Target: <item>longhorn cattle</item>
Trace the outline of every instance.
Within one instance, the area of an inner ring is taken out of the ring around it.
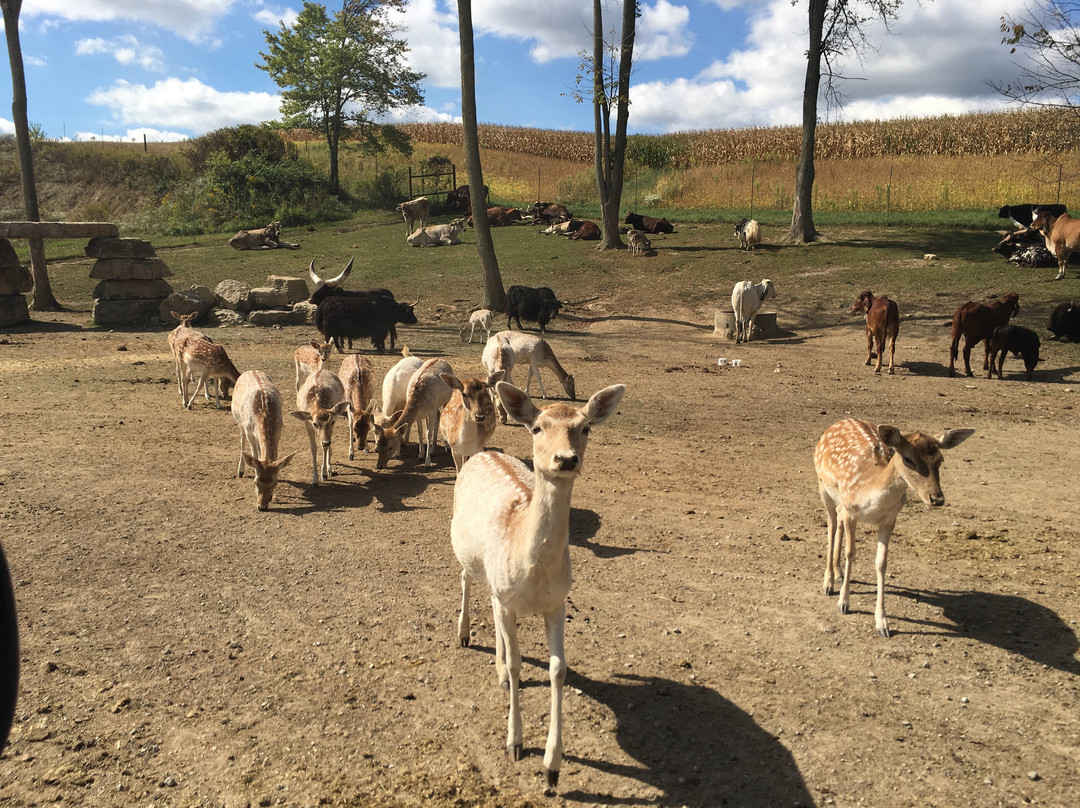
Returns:
[[[309,266],[309,275],[316,286],[308,302],[317,306],[329,296],[344,296],[358,298],[382,297],[396,303],[396,298],[390,290],[383,288],[375,288],[364,290],[345,290],[340,285],[349,277],[353,264],[353,259],[340,274],[334,278],[323,280],[314,272],[314,259]],[[395,347],[397,335],[395,323],[390,323],[389,328],[389,333],[391,348]],[[347,337],[349,350],[353,347],[352,338]]]
[[[316,303],[315,326],[322,333],[326,342],[333,342],[339,354],[344,352],[344,341],[348,340],[350,349],[354,338],[369,337],[379,354],[384,353],[386,336],[390,335],[392,348],[396,339],[396,324],[414,324],[418,321],[413,310],[419,299],[411,304],[398,302],[388,289],[375,289],[357,292],[340,289],[340,285],[352,270],[352,260],[336,278],[323,280],[315,274],[313,260],[308,271],[317,286],[309,302]]]
[[[997,217],[1010,219],[1018,228],[1027,228],[1031,226],[1037,212],[1044,211],[1054,216],[1060,216],[1068,211],[1065,205],[1048,205],[1025,204],[1013,206],[1002,206]]]
[[[630,211],[624,220],[624,224],[630,224],[633,228],[649,234],[657,234],[672,233],[674,229],[673,225],[665,218],[658,218],[640,215]]]
[[[1019,296],[1015,293],[1008,293],[1000,300],[996,300],[988,305],[969,301],[962,305],[954,312],[951,337],[949,371],[950,377],[955,376],[955,361],[958,355],[959,341],[962,335],[965,340],[963,351],[966,376],[973,376],[970,366],[970,355],[972,347],[979,342],[985,342],[985,355],[983,369],[989,370],[990,343],[995,327],[1009,323],[1009,319],[1020,311]]]
[[[511,285],[507,291],[506,300],[507,326],[509,330],[512,317],[517,321],[518,328],[522,329],[521,319],[537,322],[542,333],[546,333],[546,325],[556,317],[562,305],[550,288],[546,287],[535,288],[519,285]]]
[[[251,230],[241,230],[229,240],[229,246],[236,250],[265,250],[281,248],[295,249],[299,246],[280,239],[280,223],[275,221],[264,228]]]

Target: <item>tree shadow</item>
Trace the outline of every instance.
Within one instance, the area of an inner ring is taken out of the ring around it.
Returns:
[[[686,321],[664,318],[629,315],[608,315],[592,317],[584,317],[572,315],[559,314],[562,318],[572,321],[588,323],[593,323],[615,321],[648,322],[683,326],[700,330],[712,330],[714,325],[695,323]]]
[[[1045,606],[1018,596],[972,591],[935,591],[890,587],[897,595],[940,608],[945,618],[954,624],[926,623],[957,636],[968,636],[978,641],[1025,657],[1037,663],[1075,675],[1080,675],[1080,661],[1076,656],[1080,644],[1075,633],[1062,618]]]
[[[621,749],[641,765],[627,765],[566,755],[566,760],[613,775],[639,781],[663,792],[657,804],[699,807],[725,805],[753,808],[811,806],[815,803],[789,750],[755,722],[751,716],[710,688],[657,677],[615,674],[612,681],[595,681],[570,670],[566,682],[612,711],[617,722],[616,739]],[[604,805],[638,805],[647,802],[641,798],[571,790],[560,795],[565,799]]]

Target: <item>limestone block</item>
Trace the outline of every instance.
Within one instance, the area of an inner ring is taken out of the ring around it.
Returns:
[[[0,266],[0,296],[19,295],[33,290],[33,278],[28,268],[17,265],[11,266]]]
[[[751,339],[757,339],[774,337],[778,335],[777,314],[773,312],[759,312],[755,317],[751,333]],[[716,310],[714,317],[714,333],[720,334],[723,338],[732,340],[736,339],[736,330],[734,313],[732,311]]]
[[[0,238],[0,268],[17,267],[20,265],[17,255],[9,240],[5,238]]]
[[[93,313],[93,321],[100,325],[149,322],[159,319],[160,306],[163,298],[151,299],[115,300],[95,299]]]
[[[217,299],[216,306],[239,312],[248,312],[251,308],[251,287],[245,283],[235,280],[227,279],[218,283],[214,290]]]
[[[152,280],[101,280],[94,289],[92,296],[96,299],[115,300],[145,299],[150,298],[160,299],[172,294],[173,290],[170,284],[161,278]]]
[[[0,295],[0,328],[27,322],[31,320],[25,297],[21,294],[12,294],[8,295]]]
[[[245,317],[242,313],[226,308],[214,308],[207,312],[199,325],[207,327],[234,327],[242,325],[245,321]]]
[[[214,292],[207,287],[194,285],[185,290],[171,294],[162,301],[160,309],[160,318],[162,322],[168,324],[174,321],[172,311],[182,315],[196,313],[196,323],[209,311],[216,299]]]
[[[307,301],[307,299],[294,304],[292,308],[294,313],[296,313],[302,324],[307,324],[314,325],[316,312],[317,312],[318,306]]]
[[[285,290],[280,288],[268,287],[259,287],[251,289],[250,295],[251,310],[281,308],[290,305]]]
[[[104,259],[119,258],[156,258],[156,252],[151,243],[140,239],[128,238],[97,237],[90,240],[84,250],[87,257]]]
[[[157,258],[150,259],[144,258],[104,258],[96,261],[89,276],[94,279],[115,280],[150,280],[170,277],[172,273],[164,262]]]
[[[309,290],[306,281],[302,278],[272,275],[267,278],[267,285],[272,288],[281,290],[286,294],[286,305],[308,300],[310,296]]]
[[[304,313],[295,311],[291,309],[266,309],[264,310],[253,310],[248,316],[247,320],[248,324],[262,327],[300,325],[304,324]]]

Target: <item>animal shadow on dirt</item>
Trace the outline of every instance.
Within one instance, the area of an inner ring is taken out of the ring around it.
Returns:
[[[640,762],[639,767],[566,755],[568,761],[647,784],[664,792],[659,804],[697,807],[727,805],[748,808],[772,808],[776,806],[811,806],[815,803],[789,751],[775,737],[758,726],[752,717],[710,688],[654,677],[617,673],[612,681],[595,681],[570,670],[566,682],[613,711],[617,722],[616,739],[623,751]],[[642,800],[636,797],[615,797],[606,793],[586,793],[579,790],[563,793],[564,799],[606,805],[640,805]]]
[[[902,588],[895,588],[897,594],[941,609],[945,618],[956,626],[939,623],[926,623],[958,636],[965,636],[1025,657],[1034,662],[1075,675],[1080,675],[1080,661],[1076,657],[1080,644],[1075,633],[1056,613],[1042,605],[1021,597],[974,591],[932,591]]]
[[[601,525],[600,516],[594,511],[585,509],[571,508],[569,531],[569,540],[571,545],[590,550],[597,558],[606,559],[615,558],[637,552],[636,548],[619,547],[594,543],[592,541],[598,532]]]

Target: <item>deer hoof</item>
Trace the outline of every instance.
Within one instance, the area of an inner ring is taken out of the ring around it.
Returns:
[[[848,614],[849,609],[848,604],[844,603],[840,603],[837,605],[837,609],[840,614],[844,615]]]
[[[460,637],[460,647],[464,648],[468,648],[470,645],[470,639],[467,635],[466,637]]]
[[[555,789],[557,788],[559,777],[559,770],[546,770],[546,779],[547,787],[545,791],[545,796],[555,796]]]
[[[519,762],[525,757],[522,743],[518,743],[508,747],[508,752],[514,762]]]

